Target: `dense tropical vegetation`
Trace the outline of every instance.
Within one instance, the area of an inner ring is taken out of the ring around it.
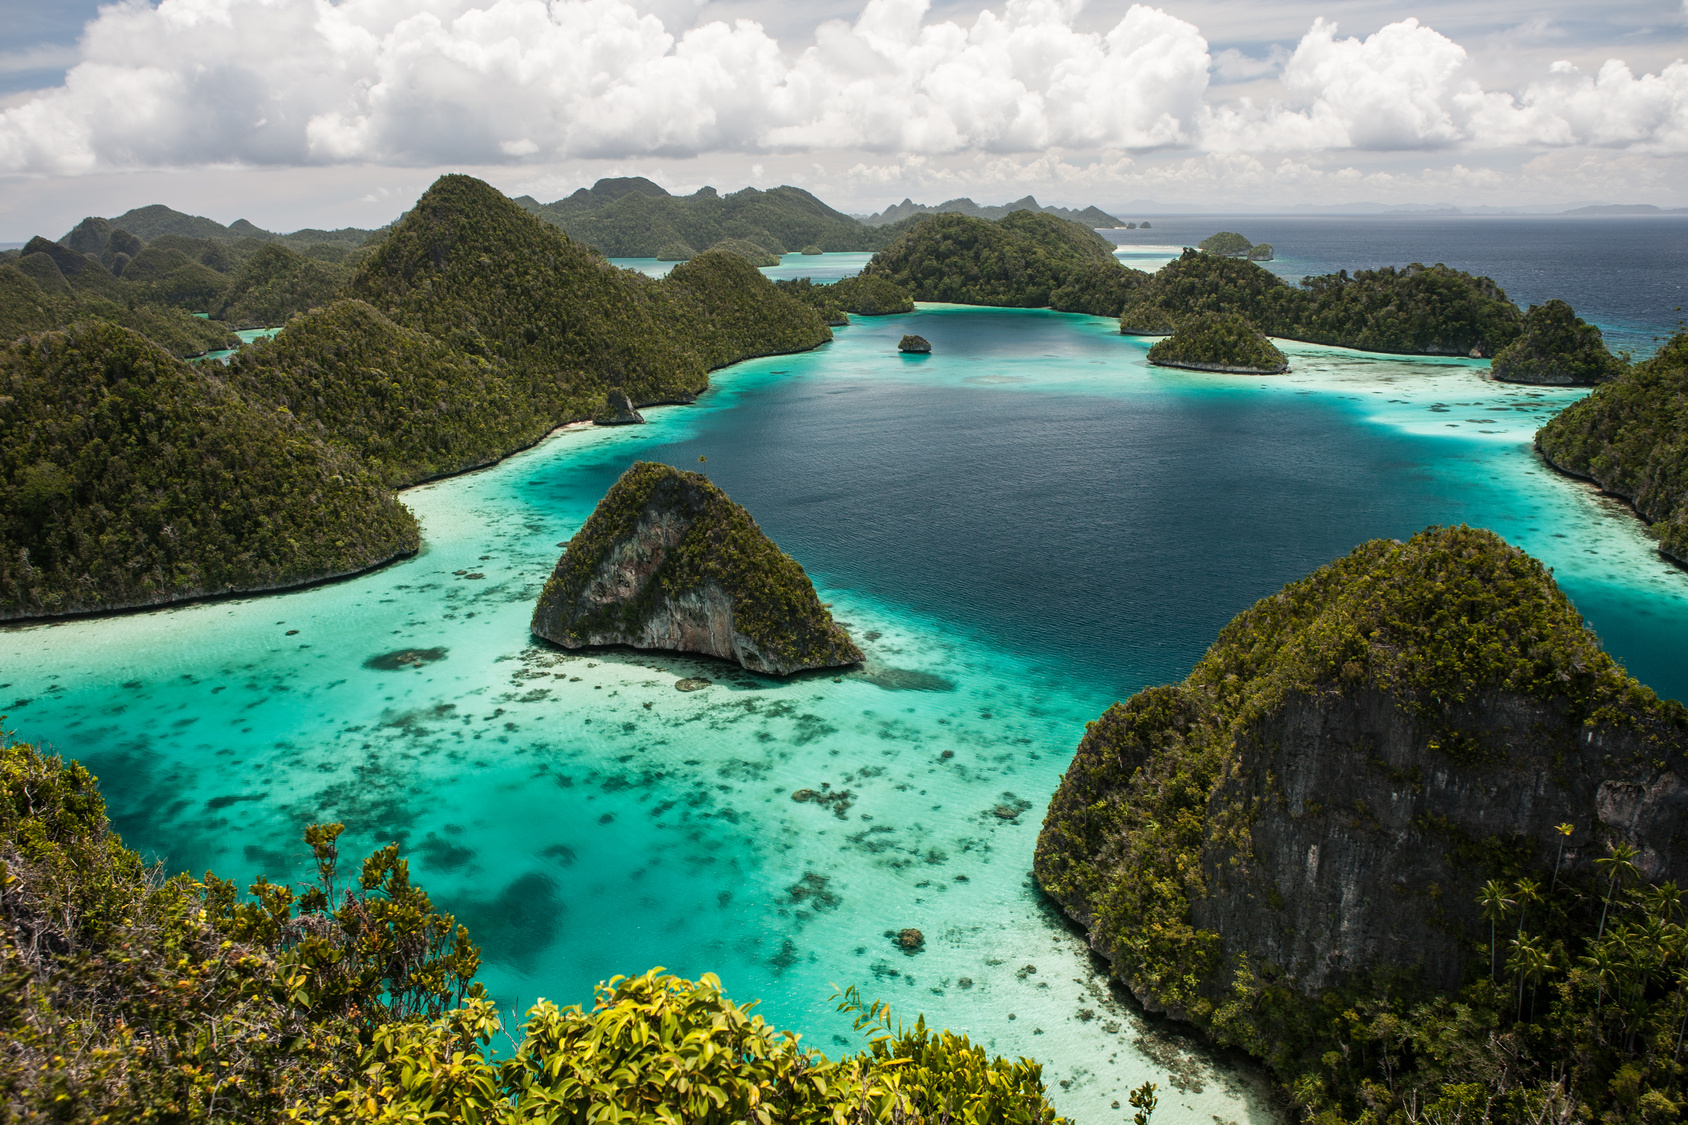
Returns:
[[[1552,419],[1535,437],[1536,446],[1547,460],[1561,470],[1596,481],[1606,491],[1629,500],[1651,527],[1663,553],[1688,566],[1688,333],[1679,331],[1650,359],[1627,368]]]
[[[913,312],[913,299],[907,290],[882,277],[858,275],[827,284],[817,285],[807,278],[774,282],[778,290],[814,308],[830,326],[848,324],[846,313],[871,316]]]
[[[739,256],[755,267],[778,266],[782,257],[780,253],[767,250],[760,245],[741,238],[727,238],[716,243],[709,249],[729,253]]]
[[[1267,243],[1255,244],[1245,236],[1237,232],[1219,232],[1199,242],[1197,248],[1204,253],[1223,257],[1246,258],[1252,261],[1269,260],[1273,259],[1273,247]]]
[[[35,282],[42,296],[18,289],[12,277],[0,297],[0,337],[61,327],[92,317],[120,323],[150,337],[182,357],[234,345],[227,328],[279,326],[296,313],[324,304],[344,285],[364,248],[379,238],[379,231],[303,231],[278,236],[243,221],[229,227],[156,205],[126,213],[115,221],[90,216],[57,242],[37,237],[19,251],[0,252],[0,272],[10,263]]]
[[[1494,357],[1491,366],[1492,377],[1505,381],[1536,384],[1573,385],[1596,385],[1617,377],[1625,368],[1627,360],[1613,356],[1606,347],[1600,329],[1581,320],[1566,302],[1554,298],[1539,306],[1531,306],[1524,317],[1520,337]]]
[[[1411,829],[1420,847],[1444,848],[1449,859],[1434,887],[1396,887],[1392,902],[1348,905],[1396,919],[1426,917],[1464,953],[1464,980],[1448,992],[1425,986],[1411,963],[1351,967],[1331,987],[1311,990],[1206,924],[1221,891],[1274,870],[1265,824],[1328,816],[1334,840],[1379,831],[1364,798],[1368,786],[1410,791],[1516,757],[1549,780],[1587,768],[1575,760],[1580,739],[1619,748],[1644,747],[1642,769],[1679,768],[1688,745],[1688,711],[1639,685],[1616,666],[1541,565],[1486,531],[1432,528],[1407,543],[1375,541],[1256,604],[1229,624],[1184,683],[1146,689],[1091,724],[1047,816],[1035,858],[1038,883],[1090,928],[1093,944],[1139,995],[1268,1062],[1305,1119],[1322,1125],[1433,1122],[1637,1122],[1675,1121],[1688,1092],[1688,1062],[1680,1054],[1688,1006],[1688,938],[1679,888],[1644,880],[1636,851],[1619,835],[1602,836],[1592,805],[1541,841],[1465,834],[1427,815]],[[1386,768],[1374,743],[1352,745],[1352,805],[1321,809],[1322,791],[1285,794],[1286,777],[1260,777],[1288,705],[1365,708],[1378,697],[1423,749],[1416,769]],[[1297,852],[1274,885],[1244,900],[1266,928],[1303,893],[1312,858]],[[1535,724],[1522,744],[1493,729],[1501,704]]]
[[[1169,334],[1180,318],[1199,312],[1224,312],[1242,314],[1264,333],[1276,337],[1383,352],[1410,354],[1494,355],[1519,337],[1523,316],[1494,281],[1438,265],[1427,267],[1419,264],[1305,278],[1296,288],[1254,263],[1190,249],[1134,290],[1120,315],[1121,331],[1130,334]]]
[[[306,431],[358,452],[367,469],[391,489],[493,462],[547,434],[556,422],[515,390],[499,365],[483,356],[469,355],[423,332],[401,327],[363,300],[345,299],[293,319],[286,331],[244,349],[229,363],[227,380],[253,400],[282,406]]]
[[[675,1125],[884,1122],[906,1125],[1057,1125],[1035,1063],[994,1058],[963,1036],[894,1024],[884,1004],[863,1005],[852,989],[841,1001],[868,1039],[864,1051],[831,1061],[727,998],[715,977],[688,982],[654,971],[605,983],[589,1011],[542,1002],[529,1011],[514,1050],[495,1058],[490,1044],[502,1030],[496,1007],[474,981],[480,954],[467,931],[414,884],[396,845],[380,849],[356,867],[342,863],[339,824],[313,825],[303,834],[314,861],[313,877],[299,888],[259,880],[245,893],[216,875],[164,877],[123,845],[107,821],[96,780],[85,768],[9,739],[0,740],[0,1020],[0,1097],[8,1118],[92,1125],[102,1122],[519,1122],[660,1121]]]
[[[892,237],[831,208],[803,189],[786,186],[765,190],[749,188],[723,196],[707,186],[690,196],[676,197],[642,176],[601,180],[551,204],[531,203],[533,213],[609,257],[668,257],[680,248],[712,247],[727,239],[743,240],[774,256],[811,246],[827,251],[862,251],[879,249]]]
[[[695,399],[712,369],[749,357],[807,349],[831,338],[815,306],[776,288],[742,257],[720,250],[699,255],[661,281],[616,268],[476,179],[453,175],[438,182],[391,232],[337,263],[270,241],[163,233],[129,258],[119,279],[94,255],[40,239],[0,271],[0,297],[13,338],[35,332],[0,351],[0,434],[6,438],[0,474],[0,617],[35,616],[154,604],[227,591],[277,588],[363,569],[416,549],[417,525],[389,490],[496,460],[537,440],[559,424],[601,415],[611,391],[638,405]],[[222,279],[219,312],[235,323],[286,319],[285,332],[238,355],[230,367],[185,365],[170,356],[231,342],[224,326],[167,304],[205,276]],[[90,220],[73,232],[80,244],[134,245]],[[48,294],[28,271],[58,284]]]
[[[303,424],[271,400],[249,394],[219,376],[220,369],[184,363],[130,330],[92,321],[66,330],[30,336],[0,348],[0,620],[156,604],[233,590],[263,590],[354,572],[417,550],[416,521],[356,454]]]
[[[841,279],[827,287],[828,295],[845,312],[867,316],[888,315],[914,311],[913,297],[909,291],[886,277],[867,274],[862,274],[855,277]]]
[[[231,272],[220,298],[212,307],[216,318],[236,328],[283,326],[293,315],[327,304],[344,285],[350,271],[342,265],[333,265],[307,256],[278,243],[269,243],[262,246]]]
[[[1118,265],[1110,243],[1086,227],[1046,214],[1020,210],[994,222],[955,213],[915,218],[908,230],[873,258],[863,272],[863,278],[883,278],[910,292],[914,300],[1015,307],[1048,307],[1058,292],[1067,310],[1117,315],[1117,299],[1146,276]]]
[[[1184,318],[1172,335],[1155,343],[1148,351],[1149,363],[1166,366],[1256,374],[1276,374],[1288,369],[1288,358],[1245,318],[1235,313],[1200,313]]]
[[[225,324],[195,317],[177,307],[143,300],[134,291],[110,290],[123,284],[106,275],[105,282],[84,283],[78,274],[68,280],[50,255],[34,252],[30,256],[0,263],[0,340],[12,340],[24,334],[65,327],[80,321],[97,319],[128,328],[145,336],[179,358],[238,344]]]

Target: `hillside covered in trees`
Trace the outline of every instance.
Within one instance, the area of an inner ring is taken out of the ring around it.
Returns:
[[[1159,341],[1148,350],[1148,361],[1156,365],[1241,374],[1277,374],[1288,370],[1288,359],[1244,317],[1229,313],[1200,313],[1184,318],[1173,334]]]
[[[1222,312],[1242,315],[1269,336],[1389,353],[1492,356],[1519,338],[1523,315],[1494,281],[1440,265],[1391,267],[1310,277],[1294,287],[1254,262],[1190,249],[1134,289],[1119,316],[1122,333],[1147,335],[1168,335],[1180,319],[1197,313]]]
[[[1679,331],[1650,359],[1628,367],[1550,420],[1535,436],[1536,447],[1550,464],[1564,472],[1596,482],[1604,491],[1627,500],[1650,525],[1664,555],[1688,567],[1688,333]]]
[[[834,209],[803,189],[785,185],[765,190],[749,188],[723,195],[708,186],[686,196],[676,196],[644,177],[606,178],[548,205],[524,196],[516,202],[609,257],[653,257],[679,261],[731,239],[752,244],[770,254],[877,251],[887,246],[916,221],[935,213],[957,213],[995,221],[1013,214],[1050,214],[1090,229],[1120,225],[1116,219],[1095,207],[1073,210],[1043,206],[1030,196],[1004,205],[982,207],[966,199],[951,200],[932,209],[906,201],[864,221]]]
[[[877,250],[891,238],[830,207],[808,192],[795,187],[749,188],[723,195],[708,187],[687,196],[674,196],[644,177],[605,179],[548,205],[526,200],[533,213],[609,257],[659,257],[678,248],[697,253],[730,238],[749,242],[776,256],[814,246],[826,252]]]
[[[418,549],[418,525],[361,458],[260,396],[243,393],[208,367],[184,363],[128,329],[92,320],[72,328],[23,338],[0,350],[0,472],[6,485],[0,511],[0,620],[149,606],[229,591],[274,589],[363,570]]]
[[[1114,258],[1113,245],[1088,228],[1051,215],[1020,210],[995,221],[954,214],[914,217],[909,228],[870,261],[862,277],[884,279],[911,293],[913,300],[1014,307],[1048,308],[1115,316],[1127,294],[1145,281],[1148,275],[1126,269]]]
[[[19,618],[158,604],[219,593],[279,588],[362,570],[417,549],[417,525],[390,490],[502,458],[567,422],[594,417],[614,393],[640,405],[694,400],[716,368],[750,357],[810,349],[832,337],[817,308],[780,290],[736,254],[707,252],[660,280],[617,268],[476,179],[451,175],[438,181],[383,239],[333,264],[270,241],[245,256],[238,242],[166,232],[138,249],[122,270],[143,272],[145,281],[119,279],[94,256],[51,242],[0,268],[9,314],[28,335],[0,351],[0,435],[6,439],[0,490],[0,617]],[[279,336],[242,351],[227,369],[180,362],[186,330],[213,323],[160,304],[118,305],[133,286],[158,284],[228,269],[225,309],[290,318]],[[65,291],[49,299],[25,269],[58,278]],[[105,240],[133,249],[114,229]]]

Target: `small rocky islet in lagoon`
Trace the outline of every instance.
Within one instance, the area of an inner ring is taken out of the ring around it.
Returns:
[[[609,645],[705,654],[736,662],[750,670],[778,675],[858,664],[864,655],[821,603],[801,565],[778,549],[745,510],[703,475],[652,462],[636,462],[610,489],[565,551],[538,599],[531,626],[534,635],[567,648]]]

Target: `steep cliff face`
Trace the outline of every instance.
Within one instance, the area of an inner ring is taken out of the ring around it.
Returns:
[[[1688,718],[1679,704],[1660,701],[1612,662],[1541,565],[1487,532],[1461,528],[1428,530],[1407,543],[1375,541],[1238,615],[1184,684],[1147,689],[1091,723],[1048,813],[1035,856],[1038,882],[1077,919],[1141,1000],[1270,1058],[1287,1009],[1341,987],[1388,993],[1384,978],[1418,993],[1458,987],[1487,935],[1477,899],[1485,880],[1529,875],[1585,882],[1614,843],[1633,845],[1640,876],[1653,880],[1688,878],[1688,842],[1678,838],[1688,807]],[[1279,995],[1271,1017],[1259,1001],[1268,991]]]
[[[1382,966],[1415,972],[1428,988],[1446,992],[1460,985],[1472,952],[1472,937],[1483,930],[1477,891],[1492,872],[1482,853],[1529,868],[1553,868],[1562,824],[1573,825],[1560,865],[1561,878],[1588,872],[1607,841],[1624,840],[1637,848],[1642,875],[1655,880],[1688,875],[1688,851],[1676,836],[1688,807],[1680,738],[1668,748],[1623,723],[1583,723],[1562,703],[1499,693],[1475,699],[1449,716],[1452,726],[1486,750],[1472,760],[1456,760],[1439,747],[1438,724],[1410,716],[1393,695],[1371,688],[1296,694],[1249,739],[1233,774],[1214,788],[1210,809],[1257,808],[1248,832],[1249,859],[1237,864],[1225,847],[1207,847],[1201,857],[1209,893],[1192,904],[1192,925],[1221,935],[1225,959],[1251,958],[1277,967],[1307,995]]]
[[[569,648],[614,644],[706,654],[733,660],[750,669],[779,675],[858,662],[863,656],[819,600],[802,567],[773,544],[744,510],[703,476],[647,461],[632,466],[608,493],[567,548],[540,597],[532,622],[533,634]]]

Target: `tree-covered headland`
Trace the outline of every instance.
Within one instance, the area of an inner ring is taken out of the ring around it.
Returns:
[[[1625,368],[1549,421],[1535,436],[1536,447],[1550,464],[1565,472],[1594,481],[1606,492],[1625,498],[1649,524],[1663,554],[1688,567],[1688,333],[1678,332],[1650,359]]]
[[[1552,385],[1597,385],[1617,377],[1625,369],[1627,357],[1614,357],[1606,347],[1600,330],[1576,317],[1570,305],[1561,300],[1555,299],[1530,308],[1523,318],[1522,330],[1518,338],[1494,357],[1491,366],[1491,376],[1502,381]]]

